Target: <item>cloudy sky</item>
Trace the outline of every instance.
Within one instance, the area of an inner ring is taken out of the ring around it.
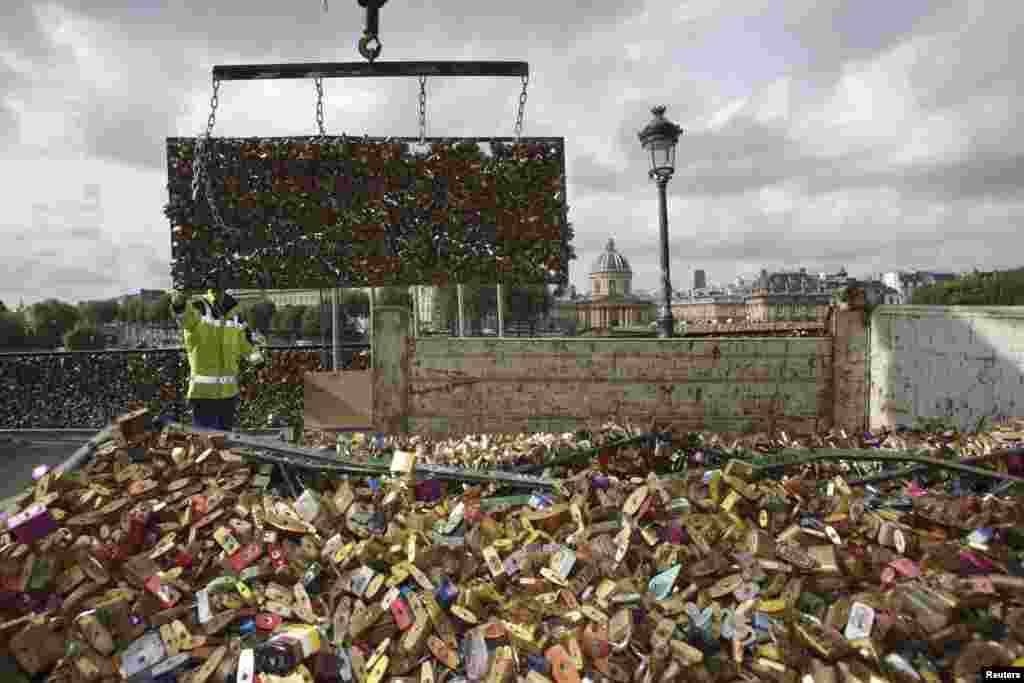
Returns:
[[[669,194],[670,246],[675,287],[688,286],[696,267],[719,283],[764,267],[830,270],[843,266],[858,275],[900,268],[965,270],[1020,266],[1024,260],[1024,161],[1022,44],[1018,37],[1024,5],[1006,0],[937,2],[921,0],[722,0],[553,3],[548,0],[393,0],[381,10],[382,60],[504,59],[530,61],[531,75],[524,135],[566,137],[570,215],[576,230],[572,282],[586,292],[589,267],[611,235],[635,268],[635,288],[657,288],[657,200],[636,135],[658,103],[685,129]],[[0,227],[0,302],[29,304],[52,295],[70,301],[116,296],[136,288],[169,288],[170,228],[161,211],[166,199],[165,137],[197,135],[206,125],[214,64],[353,61],[363,13],[354,0],[296,0],[74,0],[37,3],[7,0],[0,36],[0,179],[4,191]],[[313,83],[308,81],[224,82],[214,135],[307,135],[315,132]],[[378,135],[417,135],[416,79],[326,80],[327,132]],[[518,79],[436,79],[428,82],[428,135],[512,135]]]

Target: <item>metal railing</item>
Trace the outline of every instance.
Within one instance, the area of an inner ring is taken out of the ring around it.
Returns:
[[[142,405],[182,420],[187,413],[188,362],[183,348],[170,347],[156,349],[64,351],[0,352],[0,429],[99,429],[120,415]],[[307,366],[319,371],[329,367],[330,345],[268,346],[269,356],[263,367],[289,367],[289,361],[297,356]],[[301,380],[282,391],[278,386],[273,392],[264,392],[272,398],[260,402],[260,410],[282,416],[296,413],[296,397],[301,403],[302,389]],[[242,392],[259,381],[259,367],[243,361],[240,367],[239,388]],[[342,344],[342,370],[350,366],[360,351],[369,351],[369,344]],[[265,427],[263,423],[243,409],[240,427]]]

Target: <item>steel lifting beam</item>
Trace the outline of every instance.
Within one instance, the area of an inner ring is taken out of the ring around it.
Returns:
[[[526,77],[529,73],[528,63],[519,61],[395,61],[391,62],[340,62],[293,64],[238,65],[219,65],[213,67],[213,78],[220,81],[239,80],[297,79],[306,78],[405,77],[431,76],[440,77]]]

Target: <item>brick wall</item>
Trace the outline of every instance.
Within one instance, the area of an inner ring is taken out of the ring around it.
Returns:
[[[646,425],[653,419],[679,430],[707,429],[729,434],[781,430],[800,435],[829,428],[835,420],[833,346],[831,338],[659,339],[580,339],[411,338],[407,311],[398,308],[374,309],[374,419],[378,429],[439,435],[480,432],[566,431],[607,419],[627,420]]]

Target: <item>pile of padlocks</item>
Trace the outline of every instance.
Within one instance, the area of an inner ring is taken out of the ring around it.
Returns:
[[[295,499],[276,494],[270,466],[225,447],[223,437],[168,431],[121,435],[76,471],[45,472],[11,517],[0,545],[0,681],[71,683],[434,683],[752,681],[864,683],[985,680],[984,673],[1024,666],[1024,502],[1009,495],[957,495],[896,480],[862,488],[849,485],[853,472],[843,463],[796,467],[767,478],[750,462],[732,458],[711,468],[697,462],[670,476],[626,469],[644,461],[641,445],[612,463],[603,458],[565,473],[554,493],[497,491],[494,485],[469,486],[416,479],[416,462],[532,464],[571,436],[507,437],[445,444],[409,441],[393,455],[390,475],[371,479],[314,477]]]

